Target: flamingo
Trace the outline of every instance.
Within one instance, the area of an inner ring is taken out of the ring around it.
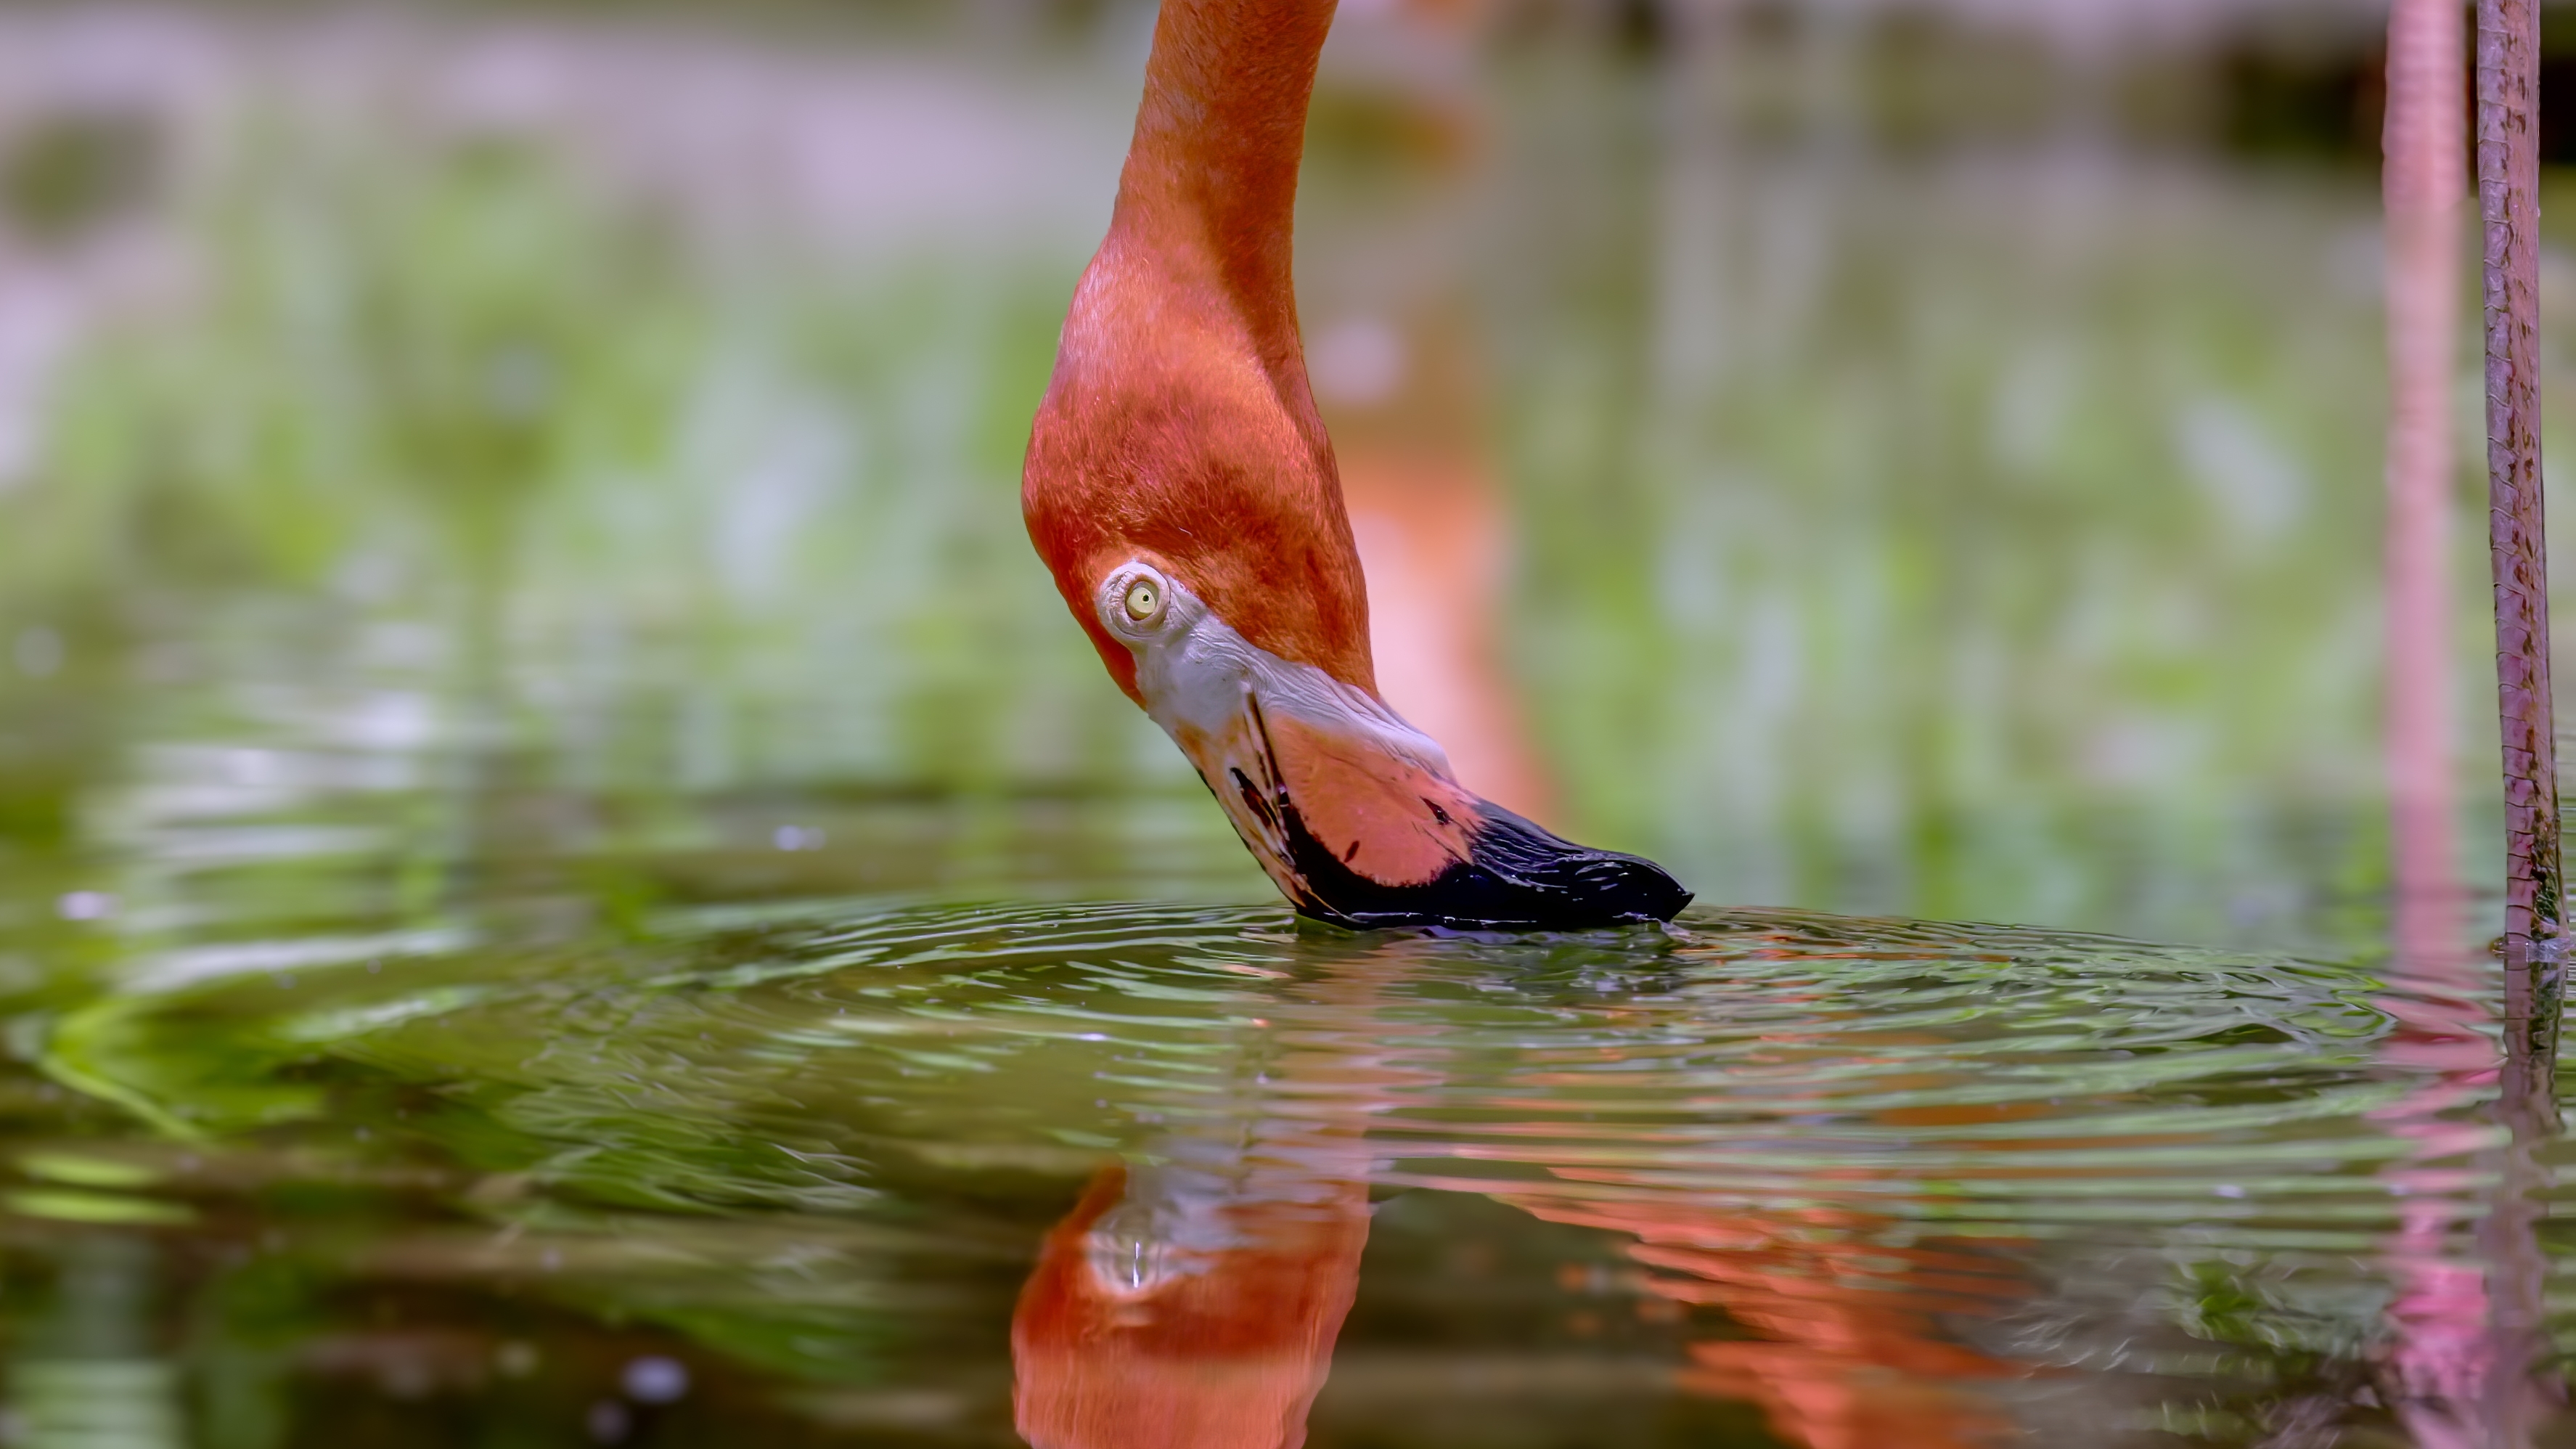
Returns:
[[[1462,786],[1441,746],[1385,705],[1373,673],[1366,589],[1330,442],[1308,385],[1291,272],[1293,207],[1309,97],[1336,0],[1165,0],[1157,22],[1140,111],[1107,236],[1078,283],[1025,457],[1022,511],[1033,543],[1116,684],[1179,745],[1268,876],[1301,914],[1352,928],[1573,929],[1670,920],[1691,895],[1651,860],[1572,844]]]

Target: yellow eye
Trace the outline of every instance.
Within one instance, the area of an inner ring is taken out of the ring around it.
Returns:
[[[1162,605],[1158,589],[1152,581],[1140,578],[1131,584],[1124,597],[1124,608],[1132,620],[1142,622],[1152,619]]]

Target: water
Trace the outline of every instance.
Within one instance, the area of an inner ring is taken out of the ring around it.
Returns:
[[[1268,1391],[1276,1420],[1330,1355],[1312,1443],[1983,1443],[2016,1427],[2045,1441],[2270,1443],[2301,1414],[2361,1442],[2403,1442],[2400,1425],[2477,1417],[2492,1209],[2509,1170],[2551,1181],[2564,1146],[2511,1170],[2480,1001],[2450,1002],[2447,1025],[2352,967],[2058,933],[1758,911],[1694,911],[1673,927],[1531,941],[1327,931],[1274,908],[1087,905],[814,910],[757,922],[675,918],[622,947],[379,956],[170,975],[54,1019],[13,1091],[13,1402],[38,1442],[97,1442],[49,1425],[46,1389],[77,1373],[155,1377],[160,1414],[182,1417],[181,1367],[216,1375],[240,1416],[366,1424],[372,1443],[493,1442],[571,1414],[631,1414],[646,1443],[848,1431],[871,1443],[985,1442],[1007,1433],[1015,1358],[1025,1400],[1074,1383],[1125,1406],[1181,1415]],[[1127,1358],[1066,1327],[1103,1288],[1147,1289],[1171,1335]],[[633,1392],[638,1363],[692,1386],[671,1404]],[[1273,1442],[1206,1422],[1173,1442]],[[210,1440],[255,1440],[208,1405]]]
[[[79,8],[6,20],[0,152],[69,169],[0,261],[0,1438],[50,1447],[633,1443],[1276,1443],[1301,1420],[1315,1445],[2465,1444],[2566,1436],[2552,1389],[2570,1322],[2553,1113],[2496,1075],[2504,1002],[2480,901],[2457,959],[2390,965],[2378,697],[2376,198],[2367,176],[2129,147],[2082,130],[1897,154],[1753,115],[1730,51],[1637,63],[1541,46],[1442,71],[1351,30],[1328,64],[1300,233],[1301,295],[1370,573],[1387,688],[1487,792],[1580,839],[1661,858],[1709,902],[1669,929],[1537,941],[1323,931],[1281,909],[1175,753],[1107,684],[1018,536],[1016,460],[1068,286],[1103,219],[1140,55],[1116,15],[1078,46],[937,52],[846,38],[383,18],[338,25]],[[2480,562],[2463,527],[2457,699],[2480,719]],[[2473,880],[2492,876],[2493,811],[2464,788]]]

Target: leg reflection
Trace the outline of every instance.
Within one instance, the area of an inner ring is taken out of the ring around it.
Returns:
[[[2481,1027],[2493,1025],[2475,981],[2463,979],[2471,964],[2435,957],[2416,962],[2403,979],[2408,989],[2381,1002],[2399,1022],[2381,1052],[2391,1068],[2420,1076],[2421,1085],[2374,1114],[2386,1131],[2409,1142],[2409,1150],[2380,1173],[2396,1198],[2399,1226],[2388,1242],[2386,1258],[2397,1293],[2384,1314],[2389,1336],[2380,1371],[2383,1395],[2414,1441],[2430,1449],[2467,1449],[2492,1443],[2480,1403],[2492,1363],[2486,1279],[2474,1259],[2461,1254],[2455,1238],[2468,1205],[2461,1192],[2488,1127],[2465,1114],[2495,1091],[2498,1076],[2494,1043]]]

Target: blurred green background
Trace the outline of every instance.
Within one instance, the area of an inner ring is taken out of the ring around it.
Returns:
[[[17,931],[111,932],[118,954],[285,934],[589,929],[668,903],[890,891],[1265,896],[1177,756],[1105,682],[1034,565],[1015,517],[1016,462],[1070,284],[1104,222],[1151,14],[1145,6],[572,11],[50,10],[10,11],[0,151],[0,637],[0,871]],[[1707,899],[2108,928],[2167,938],[2367,946],[2386,874],[2376,727],[2380,414],[2373,12],[2030,4],[2014,7],[1500,7],[1463,43],[1424,45],[1387,6],[1352,6],[1326,64],[1300,230],[1307,329],[1422,316],[1468,380],[1463,437],[1503,529],[1491,672],[1563,830],[1662,858]],[[2463,333],[2458,692],[2465,782],[2488,777],[2471,375]],[[78,892],[101,899],[97,920],[47,922]]]

